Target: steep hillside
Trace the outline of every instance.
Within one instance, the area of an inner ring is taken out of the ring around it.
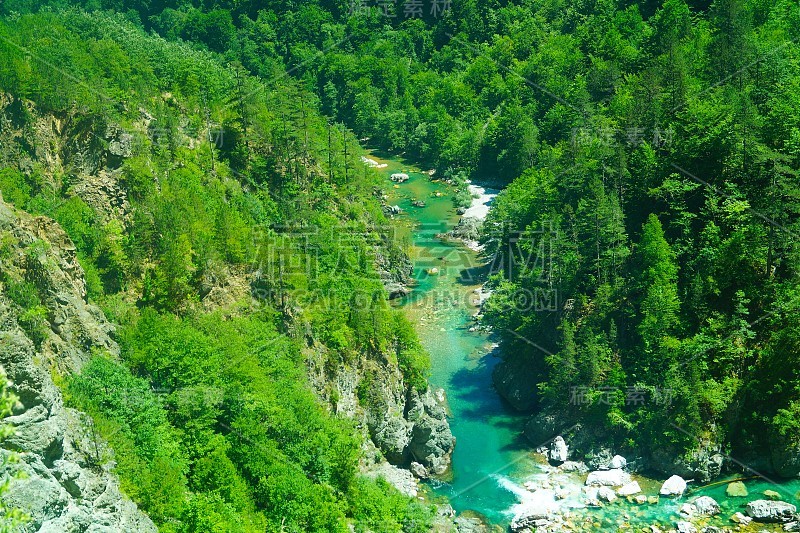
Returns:
[[[1,24],[0,187],[3,199],[2,307],[8,342],[3,344],[3,361],[22,404],[10,420],[19,431],[2,446],[20,451],[33,475],[7,499],[32,515],[31,530],[106,523],[114,530],[140,531],[155,527],[130,498],[164,531],[345,531],[347,526],[391,531],[426,531],[436,519],[432,509],[416,500],[415,480],[403,468],[416,460],[432,474],[445,474],[454,443],[446,418],[445,399],[426,386],[427,357],[406,320],[388,305],[386,288],[407,281],[409,262],[374,193],[377,178],[358,162],[358,144],[348,131],[328,125],[316,112],[314,97],[281,76],[269,83],[253,78],[210,54],[148,36],[118,16],[71,13],[19,17]],[[386,475],[405,495],[378,478]],[[116,507],[114,522],[103,514]]]

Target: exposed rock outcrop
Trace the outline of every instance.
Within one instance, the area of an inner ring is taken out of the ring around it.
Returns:
[[[98,309],[86,303],[83,273],[76,257],[74,247],[59,226],[49,219],[29,216],[0,201],[0,233],[12,246],[0,265],[5,282],[26,281],[34,285],[47,312],[46,322],[40,325],[36,336],[21,326],[18,320],[22,310],[8,296],[5,284],[0,299],[0,363],[6,370],[20,401],[11,416],[4,421],[14,427],[14,434],[0,445],[0,454],[19,453],[20,462],[8,466],[11,471],[22,471],[26,477],[14,482],[5,497],[9,505],[20,508],[32,517],[24,531],[120,531],[141,532],[156,531],[155,525],[120,490],[118,481],[112,470],[113,462],[99,459],[109,455],[106,446],[90,429],[91,423],[83,413],[65,407],[61,392],[53,381],[53,376],[79,371],[94,350],[116,356],[118,347],[111,337],[113,329]],[[98,454],[100,448],[107,453]]]
[[[532,358],[521,353],[512,353],[506,355],[504,359],[495,366],[492,377],[495,388],[500,395],[505,399],[516,409],[520,411],[530,411],[537,404],[538,398],[535,385],[538,372]]]
[[[700,446],[687,454],[678,449],[666,446],[653,450],[650,457],[649,466],[653,469],[665,474],[676,474],[687,479],[693,479],[702,483],[718,478],[722,470],[724,458],[721,452],[721,446],[709,443]]]
[[[312,384],[320,396],[333,404],[334,411],[341,415],[360,421],[365,434],[390,463],[408,468],[412,462],[419,463],[429,475],[441,475],[448,469],[455,442],[447,420],[447,402],[443,391],[430,389],[420,392],[405,384],[398,366],[369,359],[360,360],[358,366],[340,365],[332,371],[323,363],[324,353],[319,350],[310,350],[308,354]]]

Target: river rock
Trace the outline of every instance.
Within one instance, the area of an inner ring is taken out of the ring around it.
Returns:
[[[726,489],[726,495],[729,497],[748,497],[748,491],[744,483],[740,481],[734,481],[736,482],[729,483]]]
[[[685,480],[679,476],[674,475],[665,481],[660,490],[660,494],[664,496],[680,496],[685,492],[687,485]]]
[[[632,496],[641,492],[641,488],[637,481],[633,481],[627,484],[626,484],[617,490],[617,494],[623,497]]]
[[[594,449],[586,454],[586,462],[590,469],[595,470],[607,470],[612,468],[611,463],[614,456],[609,448],[601,447],[602,448]]]
[[[393,173],[390,178],[392,182],[399,183],[403,183],[409,180],[410,178],[408,174],[404,173]]]
[[[747,515],[759,522],[787,522],[792,520],[796,511],[796,506],[782,501],[762,500],[750,501],[746,507]]]
[[[623,457],[619,455],[615,455],[611,460],[609,466],[612,469],[624,469],[627,465],[627,460]]]
[[[409,469],[417,478],[422,479],[426,479],[430,476],[425,466],[417,462],[412,461],[410,464]]]
[[[697,512],[697,508],[692,504],[688,503],[683,503],[680,508],[678,512],[688,518],[692,517]]]
[[[730,519],[734,522],[746,526],[751,523],[753,519],[747,516],[740,512],[736,512]]]
[[[616,494],[615,494],[614,490],[608,487],[600,487],[597,492],[597,496],[600,500],[605,501],[610,503],[616,500],[617,498]]]
[[[712,498],[708,496],[702,496],[693,501],[693,503],[698,513],[704,515],[712,516],[720,513],[720,507],[717,501]]]
[[[568,452],[568,447],[562,436],[558,436],[551,442],[548,455],[549,461],[556,463],[563,463],[567,460]]]
[[[610,470],[590,472],[585,483],[586,485],[590,485],[614,487],[622,486],[631,482],[631,478],[629,474],[619,469],[612,469]]]
[[[763,493],[766,498],[766,499],[773,500],[778,500],[782,497],[781,496],[778,492],[768,489],[763,492]]]
[[[454,521],[456,533],[489,533],[489,528],[478,518],[472,517],[459,516]]]
[[[587,466],[583,462],[575,461],[566,461],[558,467],[562,472],[568,472],[587,473],[589,470]]]
[[[517,514],[512,520],[510,526],[511,531],[517,533],[522,533],[528,531],[537,531],[537,528],[545,527],[549,524],[552,518],[552,510],[546,506],[528,506]]]
[[[638,504],[642,505],[648,502],[648,497],[644,495],[640,494],[640,495],[635,496],[634,501]]]
[[[694,525],[689,522],[685,521],[678,521],[676,526],[678,533],[697,533],[697,529]]]

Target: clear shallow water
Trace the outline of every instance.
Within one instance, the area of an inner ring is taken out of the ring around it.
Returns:
[[[396,159],[385,159],[372,155],[373,159],[388,166],[380,170],[387,176],[386,192],[388,205],[397,205],[404,211],[396,218],[410,227],[413,240],[411,252],[416,284],[411,294],[399,303],[415,325],[421,341],[430,354],[432,363],[431,384],[446,391],[452,414],[450,425],[456,440],[450,478],[430,483],[431,496],[446,496],[456,511],[476,511],[494,525],[506,526],[521,505],[534,504],[536,499],[522,485],[526,482],[540,484],[547,479],[550,468],[535,454],[520,432],[527,417],[517,413],[503,402],[492,386],[491,373],[498,360],[493,353],[494,347],[485,333],[470,330],[477,307],[474,291],[482,282],[480,257],[460,243],[445,242],[435,236],[451,229],[459,221],[452,202],[453,188]],[[743,511],[747,502],[763,497],[763,491],[769,489],[779,492],[783,500],[798,505],[800,479],[773,485],[765,480],[746,480],[750,497],[727,499],[725,483],[697,489],[690,486],[690,492],[681,499],[661,499],[657,505],[638,505],[622,499],[601,509],[582,509],[580,489],[586,476],[562,475],[558,481],[571,490],[572,495],[558,504],[565,508],[575,508],[573,519],[581,530],[613,531],[659,523],[666,530],[682,517],[677,513],[681,505],[701,495],[709,495],[720,503],[723,511],[709,525],[733,527],[730,516],[737,511]],[[646,495],[657,495],[662,481],[636,477]],[[396,186],[387,178],[396,171],[410,175],[409,181]],[[780,526],[753,524],[746,531],[782,530]],[[425,207],[414,207],[413,201],[425,201]],[[429,274],[434,267],[439,273]]]

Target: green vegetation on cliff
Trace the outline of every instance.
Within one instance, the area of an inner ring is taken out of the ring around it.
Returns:
[[[80,374],[66,378],[65,393],[69,404],[92,415],[100,437],[112,444],[113,456],[100,445],[87,460],[101,467],[113,458],[124,489],[163,531],[346,531],[351,524],[359,531],[425,531],[432,517],[430,509],[384,483],[362,477],[359,464],[366,432],[352,420],[331,414],[312,390],[305,366],[309,351],[323,355],[323,370],[365,359],[399,367],[405,386],[426,389],[427,358],[403,316],[388,306],[375,255],[391,262],[402,255],[373,194],[378,178],[358,161],[355,136],[320,117],[314,96],[285,75],[265,82],[207,52],[147,34],[120,15],[69,11],[7,17],[0,24],[0,101],[3,111],[0,182],[3,199],[29,212],[53,217],[72,238],[87,281],[87,293],[116,325],[121,362],[99,352]],[[50,327],[33,282],[1,279],[10,298],[23,311],[18,320],[32,340]]]

